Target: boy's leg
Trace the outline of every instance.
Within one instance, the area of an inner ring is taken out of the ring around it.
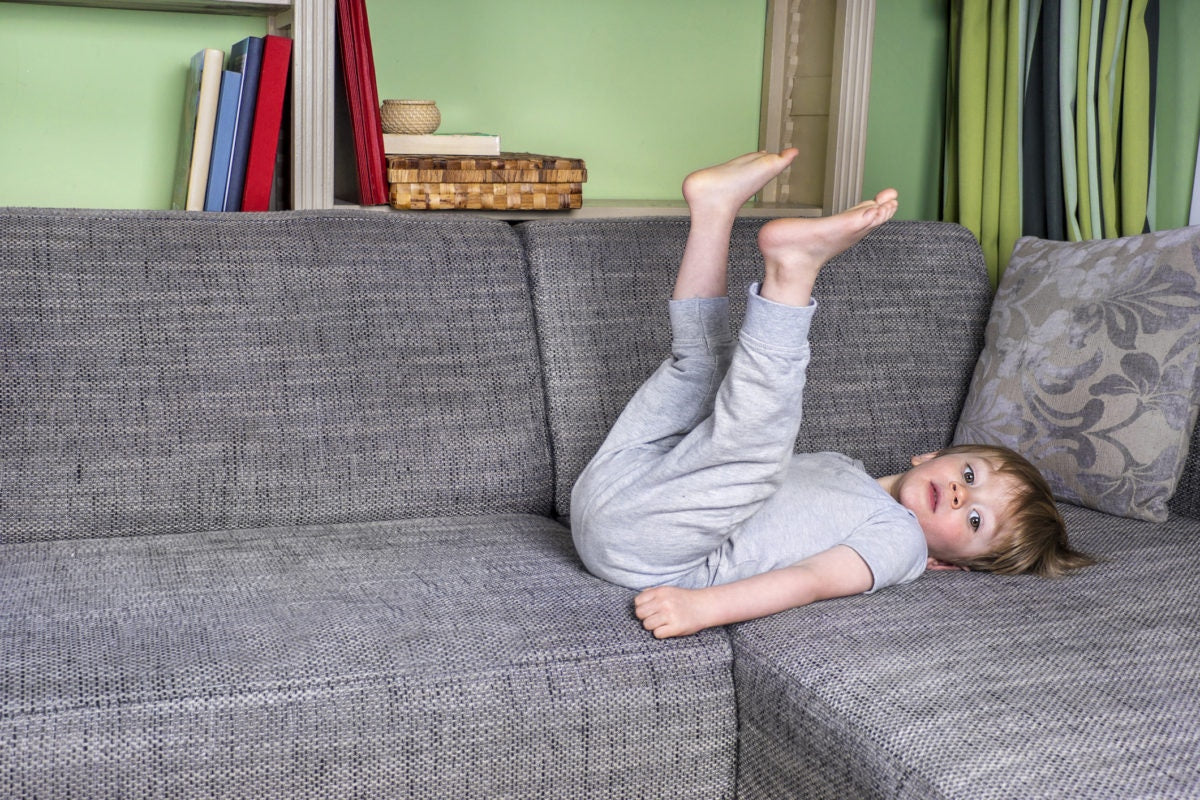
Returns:
[[[690,586],[708,585],[704,574],[709,555],[776,490],[792,451],[800,420],[801,398],[808,359],[807,330],[814,308],[785,307],[753,294],[748,300],[745,321],[723,378],[715,370],[710,374],[720,382],[706,414],[687,431],[678,430],[658,441],[630,442],[624,447],[614,447],[612,434],[577,481],[572,497],[572,531],[578,553],[591,572],[616,583],[637,589],[668,583]],[[687,372],[675,373],[670,361],[642,389],[622,414],[620,435],[638,423],[650,428],[670,418],[667,404],[655,411],[654,402],[671,382],[683,380]]]
[[[727,266],[730,236],[739,209],[768,182],[789,166],[799,151],[788,149],[779,154],[761,152],[744,155],[725,163],[691,173],[683,182],[683,194],[689,208],[690,228],[672,296],[674,300],[727,296]]]
[[[730,331],[727,280],[729,241],[738,209],[760,189],[789,165],[797,153],[793,149],[780,154],[752,153],[715,166],[693,172],[684,179],[682,190],[689,207],[690,227],[668,311],[672,330],[672,354],[632,397],[600,449],[601,454],[655,442],[665,450],[711,412],[713,397],[728,366],[733,339]]]
[[[649,506],[680,517],[717,540],[752,514],[777,488],[791,456],[801,420],[802,398],[809,355],[808,332],[816,306],[810,295],[820,268],[831,258],[848,248],[895,213],[897,205],[895,190],[880,191],[876,198],[835,216],[816,219],[786,219],[770,222],[760,230],[759,242],[766,268],[761,286],[752,288],[737,346],[709,413],[645,474],[646,481],[660,496]]]
[[[767,266],[762,297],[752,297],[734,361],[706,415],[691,430],[652,447],[602,450],[580,479],[573,503],[573,529],[578,549],[593,572],[620,583],[637,587],[674,580],[699,567],[735,526],[751,514],[775,489],[790,455],[800,419],[800,399],[808,357],[807,330],[812,308],[788,307],[787,300],[807,303],[817,272],[824,261],[854,243],[895,211],[894,195],[881,194],[876,201],[823,220],[784,220],[765,228],[759,239]],[[702,231],[690,239],[676,289],[677,295],[704,297],[724,288],[728,233],[737,209],[700,204],[712,195],[694,191],[701,176],[700,189],[729,184],[769,163],[760,155],[747,157],[690,176],[684,190],[690,206],[723,230],[725,249],[718,251],[707,245]],[[673,377],[670,361],[654,378],[628,417],[655,417],[656,387]],[[736,190],[738,206],[753,193],[750,180],[742,180]],[[720,375],[720,367],[708,366],[707,379]]]
[[[809,304],[814,283],[819,270],[827,261],[855,244],[874,228],[891,218],[898,208],[898,195],[895,189],[884,189],[874,198],[836,215],[820,218],[789,218],[773,220],[760,228],[759,245],[764,257],[765,269],[761,292],[763,297],[783,304],[801,306]]]

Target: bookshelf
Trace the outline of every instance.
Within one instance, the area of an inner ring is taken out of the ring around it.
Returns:
[[[332,93],[334,86],[335,31],[334,0],[16,0],[44,5],[250,16],[263,16],[267,23],[267,33],[289,36],[293,39],[291,72],[292,90],[291,119],[291,207],[299,210],[332,207],[334,170]]]
[[[178,11],[202,13],[221,13],[251,16],[275,14],[289,11],[293,5],[292,0],[11,0],[17,2],[28,2],[43,5],[50,5],[152,11]]]
[[[797,165],[741,213],[747,216],[816,215],[840,210],[858,202],[861,192],[875,0],[768,0],[764,31],[764,63],[759,147],[774,150],[796,145],[813,157],[803,174],[823,173],[815,193]],[[44,5],[265,17],[268,32],[293,38],[291,126],[291,206],[296,209],[317,209],[334,207],[334,86],[336,50],[335,0],[15,0]],[[678,202],[588,199],[583,209],[554,214],[583,217],[601,217],[684,214],[687,210]],[[815,68],[796,54],[809,51],[809,41],[832,41],[832,52]],[[547,217],[547,213],[477,212],[510,219]]]

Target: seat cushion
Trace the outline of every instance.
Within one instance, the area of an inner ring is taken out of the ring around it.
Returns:
[[[549,512],[552,489],[548,434],[523,253],[510,225],[499,221],[338,211],[211,215],[162,212],[9,209],[0,216],[0,541],[164,533],[499,512]]]
[[[6,599],[0,632],[0,797],[549,797],[732,797],[736,725],[728,641],[723,630],[674,642],[656,642],[632,615],[632,593],[591,578],[576,561],[565,529],[552,521],[525,514],[5,545],[0,551],[0,592]]]
[[[798,451],[833,450],[862,460],[872,475],[891,474],[909,466],[909,457],[948,445],[981,346],[992,295],[978,242],[963,227],[943,223],[891,221],[830,263],[820,274],[814,293],[821,305],[811,331],[812,355],[804,396],[804,419],[796,445]],[[568,515],[571,487],[634,391],[670,352],[666,306],[688,231],[687,219],[640,220],[534,221],[518,226],[529,256],[536,317],[549,401],[548,412],[556,463],[556,512]],[[734,325],[741,325],[747,285],[762,278],[763,262],[756,243],[761,220],[739,219],[731,239],[729,284]]]
[[[738,794],[747,797],[789,797],[854,798],[1182,798],[1200,795],[1200,577],[1200,523],[1181,516],[1161,525],[1122,519],[1072,506],[1062,506],[1075,545],[1104,560],[1100,565],[1058,580],[965,573],[930,573],[910,584],[875,595],[826,602],[738,626],[732,631],[742,736]]]

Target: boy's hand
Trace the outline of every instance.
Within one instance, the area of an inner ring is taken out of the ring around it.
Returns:
[[[873,586],[873,575],[867,563],[851,548],[845,545],[836,546],[791,565],[727,583],[691,590],[664,585],[643,591],[635,598],[635,610],[644,627],[658,638],[688,635],[706,628],[750,620],[825,599],[858,594],[868,591]]]
[[[644,590],[635,599],[635,613],[643,623],[643,627],[652,632],[657,639],[689,635],[711,626],[704,618],[702,590],[691,590],[670,586],[662,586]]]

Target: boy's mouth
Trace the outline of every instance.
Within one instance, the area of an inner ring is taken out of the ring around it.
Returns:
[[[931,482],[930,485],[930,510],[936,512],[939,501],[939,492],[935,484]]]

